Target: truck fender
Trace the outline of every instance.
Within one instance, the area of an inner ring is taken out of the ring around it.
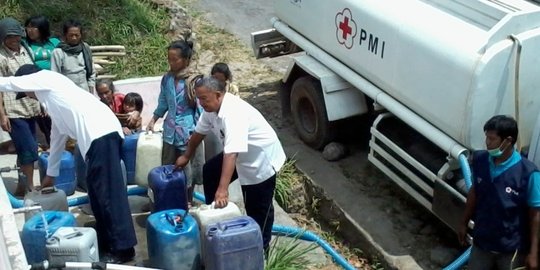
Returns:
[[[285,91],[281,95],[283,100],[286,96],[290,96],[290,92],[293,84],[297,79],[308,75],[319,81],[328,121],[334,121],[351,117],[363,114],[369,111],[365,96],[361,91],[355,88],[349,83],[326,67],[318,61],[312,57],[306,54],[294,57],[294,61],[289,67],[283,78],[283,82],[286,87],[281,91]],[[282,104],[285,109],[287,104]]]
[[[291,114],[297,133],[303,142],[315,149],[320,149],[333,140],[336,134],[335,121],[368,112],[368,107],[363,93],[338,76],[309,55],[302,55],[294,58],[294,62],[289,67],[283,80],[286,87],[282,88],[280,95],[284,114]]]

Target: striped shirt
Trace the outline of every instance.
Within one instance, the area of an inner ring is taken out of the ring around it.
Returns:
[[[23,98],[19,100],[15,100],[16,94],[15,92],[3,92],[3,101],[6,114],[8,118],[30,118],[36,116],[40,113],[40,106],[38,101],[28,98]],[[22,45],[18,53],[6,48],[5,45],[0,45],[0,76],[3,77],[13,76],[20,66],[27,64],[33,64],[31,56]]]

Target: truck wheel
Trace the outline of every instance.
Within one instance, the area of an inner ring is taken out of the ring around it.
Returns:
[[[321,149],[334,138],[334,134],[332,124],[328,119],[322,91],[320,84],[318,81],[310,77],[301,77],[295,81],[292,86],[290,104],[291,108],[291,112],[297,133],[304,143],[315,149]]]

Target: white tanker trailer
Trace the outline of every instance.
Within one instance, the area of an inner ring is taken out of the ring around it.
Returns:
[[[520,132],[518,147],[529,151],[529,157],[538,164],[535,158],[538,138],[537,120],[540,110],[540,4],[533,1],[513,0],[275,0],[274,5],[276,17],[272,19],[273,29],[252,33],[252,44],[257,58],[274,57],[298,52],[283,79],[282,100],[292,116],[299,136],[306,144],[319,149],[334,138],[337,120],[368,113],[378,115],[371,127],[371,135],[369,160],[408,193],[452,228],[456,229],[464,207],[465,191],[459,188],[462,178],[459,168],[458,156],[484,147],[483,125],[492,115],[505,114],[514,116],[518,121]]]

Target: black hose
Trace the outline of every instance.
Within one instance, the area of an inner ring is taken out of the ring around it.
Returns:
[[[46,260],[43,261],[38,263],[31,264],[31,270],[46,270],[50,268],[50,265],[48,261]]]

